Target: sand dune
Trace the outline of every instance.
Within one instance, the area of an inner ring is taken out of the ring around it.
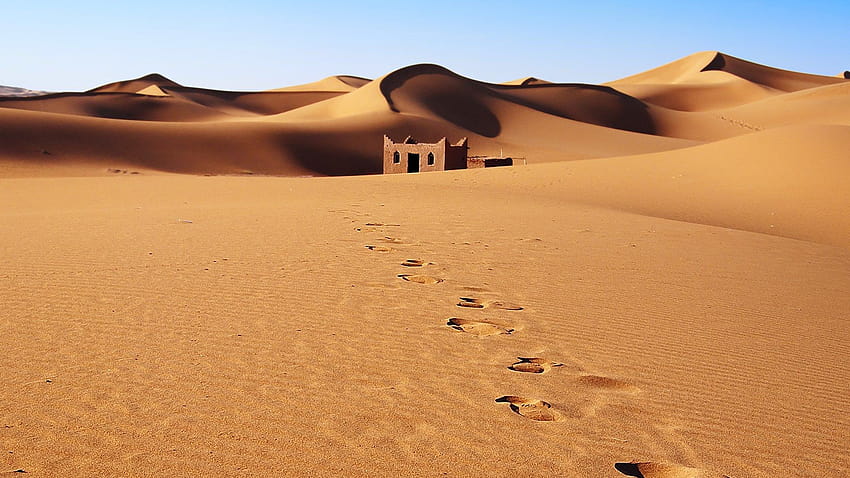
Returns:
[[[174,122],[189,122],[226,121],[241,118],[253,118],[287,111],[338,96],[334,93],[293,92],[289,93],[248,92],[232,92],[183,87],[171,87],[150,85],[137,91],[129,93],[116,92],[61,93],[25,98],[0,98],[0,108],[6,108],[125,120]]]
[[[121,81],[110,83],[92,89],[87,92],[94,93],[117,92],[126,93],[135,93],[151,86],[164,87],[182,86],[178,83],[173,81],[158,73],[152,73],[135,79]]]
[[[807,74],[773,68],[746,61],[718,52],[710,51],[697,53],[645,72],[607,83],[610,86],[644,101],[673,109],[685,111],[703,111],[736,106],[780,94],[837,83],[842,80],[831,77]]]
[[[314,179],[127,175],[99,178],[29,178],[0,180],[3,223],[14,224],[14,234],[0,234],[0,248],[11,251],[0,274],[3,325],[0,402],[16,404],[3,413],[4,470],[23,469],[34,475],[63,476],[85,473],[127,476],[171,473],[346,476],[452,475],[629,477],[626,462],[653,476],[812,476],[845,476],[849,471],[844,438],[849,426],[846,311],[850,305],[849,256],[846,248],[595,207],[573,200],[569,194],[583,195],[597,177],[554,168],[607,160],[590,161],[433,174]],[[521,304],[523,310],[457,307],[459,296]],[[511,370],[519,356],[562,365],[537,374]],[[399,280],[398,273],[443,278],[434,285]],[[400,264],[409,258],[435,263],[413,271]],[[655,197],[661,205],[681,200],[667,193]],[[378,253],[364,245],[386,245],[393,250]],[[636,183],[648,183],[654,176],[634,174]]]
[[[353,91],[363,86],[371,81],[370,79],[348,75],[338,75],[325,78],[321,80],[305,84],[285,87],[274,89],[269,91],[287,91],[292,92],[296,91],[319,92],[332,92],[345,93]]]
[[[823,123],[847,124],[845,84],[841,79],[776,70],[715,52],[704,52],[604,86],[547,83],[529,77],[510,85],[490,84],[468,79],[436,65],[417,65],[400,69],[373,81],[353,76],[334,76],[311,84],[265,92],[230,92],[183,86],[159,74],[104,85],[85,93],[64,93],[28,99],[0,99],[0,108],[26,110],[77,116],[81,121],[71,121],[79,138],[111,136],[111,123],[84,121],[83,116],[125,121],[113,127],[121,141],[100,139],[77,145],[70,141],[53,141],[52,134],[20,133],[22,123],[8,126],[3,154],[5,161],[27,161],[44,150],[51,151],[54,163],[85,158],[85,163],[200,174],[238,173],[338,175],[380,172],[380,141],[384,134],[400,138],[413,134],[421,141],[470,137],[471,154],[488,155],[508,154],[530,163],[640,154],[682,148],[780,126]],[[69,121],[52,116],[35,119],[47,131],[61,131]],[[235,158],[232,152],[243,148],[249,138],[264,146],[250,148],[251,154]],[[145,122],[187,123],[180,127],[154,127]],[[18,117],[6,110],[0,117],[11,123]],[[201,144],[214,135],[215,151]],[[211,154],[202,161],[195,159],[198,150]],[[232,134],[219,134],[229,128]]]
[[[663,84],[708,83],[732,76],[779,91],[788,92],[836,83],[835,78],[826,76],[808,74],[774,68],[740,59],[717,51],[706,51],[697,53],[653,69],[608,83],[612,85],[623,84]],[[723,72],[725,77],[710,72]]]
[[[31,90],[23,88],[16,87],[4,86],[0,85],[0,97],[23,97],[43,95],[48,93],[43,91]]]
[[[695,478],[850,475],[849,329],[850,291],[850,81],[780,70],[708,51],[605,85],[551,83],[529,78],[498,85],[465,78],[437,65],[413,65],[371,80],[346,75],[260,93],[186,87],[156,74],[80,92],[0,100],[0,224],[0,250],[6,251],[0,273],[0,405],[1,473],[41,476],[543,476]],[[472,154],[508,154],[529,165],[380,176],[382,135],[430,140],[469,138]]]
[[[2,159],[20,164],[5,170],[34,171],[31,161],[48,151],[53,164],[84,161],[91,174],[118,167],[202,174],[240,173],[329,175],[379,173],[381,140],[384,134],[399,138],[412,134],[422,141],[470,137],[471,154],[507,154],[531,163],[642,154],[682,148],[784,126],[848,123],[846,82],[842,79],[791,72],[758,65],[719,52],[703,52],[603,86],[540,82],[528,77],[509,86],[472,81],[436,65],[417,65],[400,69],[373,81],[352,76],[335,76],[307,85],[266,92],[230,92],[183,86],[159,74],[104,85],[85,93],[66,93],[26,99],[0,98],[0,123],[7,125]],[[16,114],[15,109],[74,116],[70,118],[48,115],[39,117]],[[74,137],[91,141],[73,141],[64,133],[73,124]],[[149,122],[179,123],[183,126],[154,126]],[[120,122],[89,121],[87,117],[116,120]],[[204,159],[198,159],[197,151],[205,151]],[[28,125],[40,124],[38,133]]]
[[[414,65],[384,76],[349,94],[273,117],[268,120],[290,123],[315,122],[329,119],[356,122],[365,115],[382,119],[390,134],[402,138],[414,130],[419,141],[434,141],[443,136],[471,138],[471,154],[497,154],[501,148],[514,156],[528,156],[531,163],[544,160],[583,158],[671,149],[692,145],[690,141],[622,131],[613,128],[638,130],[650,128],[649,121],[640,102],[607,88],[588,85],[550,85],[515,87],[489,84],[467,79],[436,65]],[[605,105],[605,112],[594,108],[596,101]]]
[[[775,129],[690,148],[635,156],[554,163],[512,171],[491,171],[477,181],[516,192],[530,184],[542,184],[535,188],[535,195],[547,198],[554,197],[657,217],[745,230],[848,247],[850,243],[850,219],[842,205],[850,204],[850,164],[845,153],[850,146],[850,127],[837,125],[808,125]]]
[[[843,82],[835,84],[813,88],[776,96],[752,103],[718,111],[723,118],[753,130],[762,130],[797,124],[831,124],[850,125],[850,82]]]
[[[115,93],[62,93],[26,98],[0,98],[0,108],[4,108],[87,117],[109,118],[125,120],[178,122],[193,121],[206,121],[224,116],[221,111],[205,107],[201,105],[172,98],[168,94],[128,93],[113,92]],[[159,88],[153,85],[149,88]],[[49,123],[49,119],[44,120]]]
[[[51,152],[53,161],[81,161],[113,167],[129,167],[201,174],[251,172],[266,174],[358,174],[379,172],[382,134],[402,138],[414,132],[421,141],[434,141],[446,135],[452,138],[472,137],[472,154],[497,154],[501,151],[536,162],[650,152],[689,146],[694,142],[648,134],[653,126],[642,102],[605,87],[586,85],[547,85],[512,87],[476,82],[434,65],[420,65],[399,70],[348,93],[298,91],[239,93],[184,87],[157,75],[107,85],[87,93],[56,95],[36,100],[3,101],[0,122],[7,124],[5,158],[36,158],[44,149]],[[82,116],[116,119],[189,123],[179,127],[90,121]],[[76,115],[80,118],[16,116],[11,108]],[[77,145],[62,134],[73,124],[75,137],[91,139]],[[168,96],[154,96],[136,93],[154,87]],[[41,124],[41,133],[29,129],[33,121]],[[264,145],[244,149],[249,141]],[[235,155],[237,150],[250,151],[251,155]],[[199,160],[198,150],[207,154]],[[240,125],[230,124],[240,118]],[[129,95],[118,90],[134,91]]]
[[[550,84],[551,82],[533,77],[526,77],[501,83],[502,85],[519,86],[537,85],[546,84]]]

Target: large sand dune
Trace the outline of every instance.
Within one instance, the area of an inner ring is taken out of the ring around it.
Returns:
[[[651,103],[685,111],[703,111],[738,105],[769,97],[774,95],[838,83],[842,80],[832,77],[807,74],[773,68],[742,60],[723,53],[710,51],[698,53],[645,72],[608,83],[619,90]]]
[[[185,86],[156,74],[93,89],[28,98],[0,98],[0,317],[0,473],[38,476],[539,476],[682,478],[703,477],[848,476],[850,311],[850,88],[847,80],[775,69],[708,51],[605,85],[549,83],[531,77],[502,84],[483,83],[434,65],[413,65],[371,80],[346,75],[264,92],[232,92]],[[470,138],[472,153],[522,156],[529,165],[408,175],[379,175],[383,134],[427,140]]]

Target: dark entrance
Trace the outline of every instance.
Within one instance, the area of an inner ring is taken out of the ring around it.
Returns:
[[[420,170],[420,155],[417,153],[408,153],[408,164],[407,173],[418,173]]]

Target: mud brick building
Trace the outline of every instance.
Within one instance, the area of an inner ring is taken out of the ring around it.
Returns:
[[[464,138],[454,144],[449,144],[445,137],[435,143],[419,143],[410,136],[398,144],[385,135],[383,145],[383,174],[402,173],[410,173],[432,171],[438,171],[454,169],[463,169],[467,167],[468,140]]]

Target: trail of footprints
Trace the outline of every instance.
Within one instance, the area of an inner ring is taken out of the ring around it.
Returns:
[[[497,319],[450,317],[445,324],[451,329],[477,337],[488,337],[504,335],[513,335],[520,329],[510,320]],[[546,422],[561,421],[563,415],[549,402],[535,398],[506,395],[496,399],[496,402],[509,404],[510,409],[519,415],[535,421]],[[616,391],[637,392],[638,388],[626,382],[606,377],[591,375],[580,375],[574,379],[577,384],[604,391]],[[462,309],[486,309],[504,311],[523,311],[525,307],[512,302],[474,297],[459,297],[456,306]],[[565,364],[551,361],[541,357],[518,357],[516,362],[506,367],[515,372],[535,374],[544,374]],[[365,245],[365,248],[378,253],[389,253],[397,250],[385,244],[401,245],[405,242],[398,237],[384,236],[377,239],[377,243]],[[434,285],[442,283],[445,279],[422,273],[403,273],[396,276],[401,280],[426,285]],[[428,267],[436,263],[417,258],[403,260],[399,265],[406,268],[427,270]],[[375,222],[370,222],[355,230],[362,232],[383,232],[386,227],[397,227],[401,225]],[[472,292],[486,292],[485,288],[471,286],[463,289]]]
[[[506,403],[513,412],[525,418],[538,422],[557,422],[565,420],[564,414],[550,403],[541,399],[510,395],[505,395],[494,400],[499,403]],[[508,320],[476,319],[452,317],[447,320],[446,325],[456,331],[479,337],[487,337],[516,334],[518,327]],[[703,470],[668,464],[648,462],[644,463],[616,463],[614,467],[623,475],[653,477],[661,478],[711,476],[702,474]],[[573,379],[578,384],[601,391],[634,393],[639,392],[639,388],[628,382],[608,377],[588,374],[581,374]],[[563,367],[564,363],[554,362],[542,357],[517,357],[517,361],[507,367],[510,371],[533,374],[545,374],[556,368]],[[524,307],[515,303],[499,300],[489,300],[473,297],[458,297],[457,307],[464,309],[491,309],[505,311],[523,311]],[[434,285],[442,283],[446,280],[426,274],[413,274],[404,273],[396,275],[401,280],[426,285]],[[408,268],[424,268],[436,264],[422,259],[406,259],[399,265]],[[397,227],[401,225],[371,222],[356,230],[362,232],[383,232],[382,227],[392,226]],[[364,247],[378,253],[390,253],[398,250],[388,245],[371,244]],[[398,245],[404,243],[400,238],[384,236],[378,239],[380,243]],[[485,288],[470,286],[463,289],[474,292],[486,292]]]

